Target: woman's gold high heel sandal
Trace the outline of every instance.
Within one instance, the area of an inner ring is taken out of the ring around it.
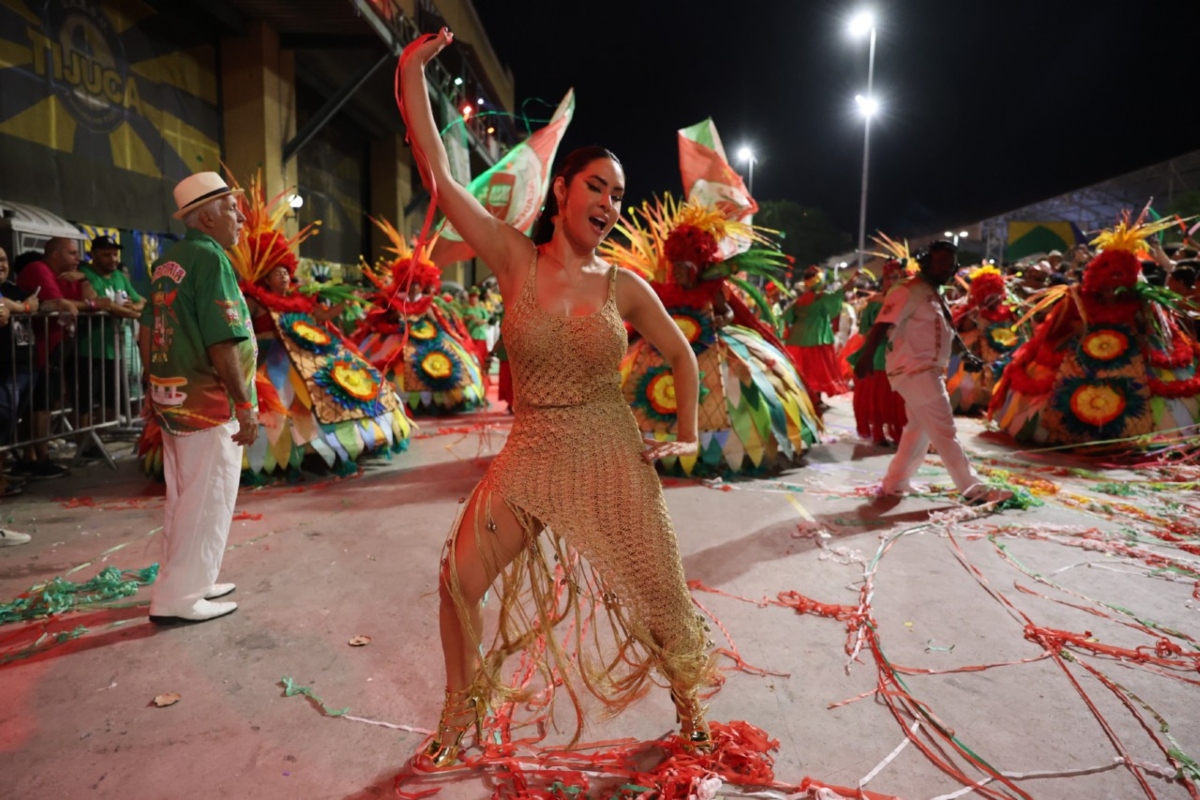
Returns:
[[[463,747],[463,738],[473,726],[476,733],[476,741],[481,743],[483,739],[482,725],[486,710],[486,704],[469,688],[459,691],[446,690],[444,706],[436,733],[430,743],[421,753],[421,757],[434,769],[444,769],[452,766],[457,762],[459,754]],[[464,723],[456,724],[455,720],[465,719]]]
[[[671,696],[676,708],[676,720],[680,727],[680,734],[685,743],[687,749],[699,752],[710,752],[713,748],[713,744],[710,731],[704,715],[706,709],[702,706],[694,695],[683,696],[672,690]]]

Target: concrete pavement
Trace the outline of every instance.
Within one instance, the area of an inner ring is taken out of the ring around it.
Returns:
[[[1197,671],[1167,665],[1196,658],[1187,636],[1200,636],[1195,575],[1200,558],[1151,534],[1178,519],[1184,542],[1195,542],[1196,493],[1130,482],[1131,497],[1107,495],[1104,483],[1181,478],[1186,474],[1108,471],[1102,481],[1066,472],[1081,463],[1064,457],[1022,455],[972,421],[959,421],[970,449],[984,462],[1056,490],[1042,507],[967,520],[954,500],[936,495],[885,502],[868,496],[891,455],[854,439],[848,398],[838,398],[827,416],[831,441],[811,451],[805,466],[772,478],[718,485],[672,479],[665,483],[689,578],[724,593],[760,602],[790,590],[822,603],[857,606],[864,575],[869,575],[876,654],[867,646],[849,661],[847,621],[697,589],[695,596],[718,619],[747,663],[773,675],[728,669],[725,686],[711,702],[710,718],[747,720],[781,741],[774,770],[779,781],[797,785],[805,776],[853,788],[903,743],[912,717],[897,719],[877,693],[883,662],[901,666],[907,692],[929,712],[914,734],[974,780],[984,776],[931,730],[936,723],[997,770],[1025,774],[1015,785],[1037,798],[1126,798],[1146,796],[1133,770],[1113,762],[1125,751],[1157,798],[1188,798],[1185,787],[1158,774],[1175,772],[1136,715],[1163,741],[1157,712],[1181,754],[1200,756]],[[0,797],[358,798],[392,796],[392,781],[424,736],[375,723],[433,727],[443,699],[435,582],[439,550],[458,506],[504,441],[505,418],[487,415],[422,422],[426,436],[392,462],[371,461],[361,477],[242,491],[221,579],[237,582],[238,613],[207,624],[163,630],[147,622],[148,589],[117,608],[94,608],[0,629]],[[0,603],[87,562],[71,579],[88,579],[106,565],[141,569],[157,559],[160,492],[124,460],[118,473],[98,465],[40,484],[0,507],[0,519],[34,536],[32,544],[0,550]],[[869,791],[909,798],[951,797],[964,786],[909,743],[868,782]],[[674,728],[669,698],[660,690],[614,721],[592,720],[584,739],[655,738]],[[485,798],[493,791],[490,777],[471,772],[437,784],[444,798]],[[284,696],[281,677],[289,676],[348,717],[326,717],[310,698]],[[1160,639],[1182,647],[1146,661],[1094,652],[1093,644],[1154,654]],[[1044,630],[1086,633],[1079,644],[1045,646]],[[921,480],[949,483],[932,455]],[[169,691],[182,695],[173,707],[153,708],[151,699]],[[87,632],[55,645],[53,637],[83,626]],[[372,637],[365,648],[346,644],[356,634]],[[717,646],[731,646],[714,624]],[[1088,666],[1121,688],[1113,691]],[[1004,663],[981,671],[948,671]]]

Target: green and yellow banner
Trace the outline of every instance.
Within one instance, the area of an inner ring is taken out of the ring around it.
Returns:
[[[0,185],[6,199],[37,204],[65,217],[121,227],[166,230],[173,207],[170,190],[177,181],[199,169],[219,170],[219,119],[215,46],[202,35],[173,23],[139,0],[0,0]]]
[[[1065,253],[1068,249],[1086,241],[1086,237],[1072,221],[1012,221],[1007,224],[1007,242],[1005,250],[1005,259],[1013,261],[1033,255],[1043,255],[1053,250]]]

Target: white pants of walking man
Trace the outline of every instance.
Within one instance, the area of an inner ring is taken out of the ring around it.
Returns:
[[[164,465],[167,492],[162,536],[163,548],[159,577],[156,582],[150,611],[150,615],[168,617],[187,614],[213,587],[219,572],[229,533],[238,491],[242,459],[242,447],[231,439],[240,430],[237,420],[186,436],[163,435]]]
[[[901,494],[912,490],[911,480],[920,467],[931,443],[939,454],[958,491],[965,496],[981,490],[985,486],[971,465],[959,439],[944,376],[940,372],[928,370],[912,374],[891,376],[890,381],[894,390],[904,398],[908,420],[901,437],[896,454],[890,463],[882,487],[884,494]]]

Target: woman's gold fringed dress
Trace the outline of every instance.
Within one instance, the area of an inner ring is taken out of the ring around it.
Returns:
[[[695,611],[685,580],[676,539],[655,468],[642,459],[644,446],[632,413],[619,388],[619,364],[627,349],[627,335],[615,299],[616,269],[612,270],[607,301],[598,313],[580,318],[549,314],[536,303],[536,258],[519,298],[504,317],[502,334],[508,349],[516,392],[515,417],[508,441],[477,488],[476,514],[452,530],[446,553],[453,553],[457,535],[475,535],[480,555],[492,552],[485,540],[494,528],[487,512],[494,500],[506,503],[526,532],[525,546],[492,587],[499,602],[498,629],[484,656],[480,678],[493,707],[507,699],[525,697],[522,687],[507,684],[501,670],[509,656],[525,651],[527,668],[535,668],[549,689],[557,684],[568,692],[576,713],[575,742],[582,729],[581,693],[586,689],[615,714],[646,693],[653,669],[679,694],[689,696],[713,680],[714,666],[703,620]],[[450,558],[450,585],[461,615],[466,611],[454,563]]]

